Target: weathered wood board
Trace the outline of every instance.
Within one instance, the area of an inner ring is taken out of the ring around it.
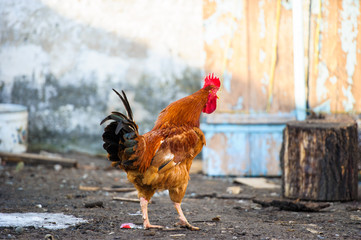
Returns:
[[[318,15],[319,11],[318,0],[312,7],[312,13],[310,16],[310,36],[309,75],[309,104],[311,109],[316,112],[336,113],[361,113],[361,6],[360,1],[344,1],[321,1],[321,16]],[[320,25],[318,31],[317,24],[318,20]]]
[[[291,79],[293,75],[292,33],[292,11],[289,5],[281,5],[279,32],[276,36],[277,10],[277,1],[232,1],[216,2],[204,0],[204,23],[205,41],[204,45],[206,58],[205,67],[206,72],[214,72],[222,77],[223,81],[218,113],[227,112],[239,112],[249,114],[265,113],[269,96],[267,91],[272,87],[272,103],[269,113],[289,113],[294,109],[293,92],[294,85]],[[277,44],[277,55],[275,73],[273,86],[270,85],[270,74],[274,49]]]

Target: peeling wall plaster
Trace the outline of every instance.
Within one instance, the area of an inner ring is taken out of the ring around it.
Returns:
[[[358,45],[357,41],[358,31],[358,19],[360,15],[360,1],[348,0],[342,0],[342,7],[337,10],[340,14],[339,18],[340,27],[337,32],[340,40],[342,51],[344,52],[346,61],[344,67],[347,75],[345,81],[340,80],[346,84],[340,87],[341,95],[343,95],[342,106],[343,104],[343,110],[347,112],[351,112],[355,110],[354,107],[356,102],[354,94],[354,79],[355,79],[354,75],[357,64],[357,49]],[[327,66],[327,62],[321,61],[318,66],[318,74],[316,82],[317,94],[317,100],[319,104],[314,110],[319,109],[331,111],[329,98],[330,90],[329,88],[332,83],[332,85],[337,84],[338,79],[334,72],[329,72],[329,67],[332,68],[332,66]],[[330,31],[328,28],[329,26],[327,21],[323,20],[321,23],[320,43],[319,44],[320,52],[322,52],[322,33],[324,31]],[[327,19],[329,14],[328,7],[330,3],[326,0],[322,1],[322,11],[323,19]],[[312,1],[312,13],[318,14],[319,8],[318,1]],[[321,54],[322,59],[322,53]]]
[[[352,84],[353,80],[352,79],[355,69],[357,61],[356,55],[357,51],[357,43],[356,41],[358,33],[358,17],[360,14],[360,2],[352,0],[342,0],[341,20],[341,27],[339,30],[340,37],[342,50],[346,53],[346,66],[345,66],[348,77],[348,84]]]
[[[261,88],[263,94],[266,94],[267,92],[270,80],[270,77],[269,76],[265,71],[261,80],[262,85]]]
[[[353,110],[353,106],[356,102],[354,97],[353,96],[351,86],[348,86],[347,89],[343,86],[342,87],[342,91],[344,95],[346,98],[347,99],[342,101],[345,111],[351,111]]]
[[[326,87],[326,83],[329,77],[329,72],[326,63],[321,61],[318,65],[318,75],[316,84],[317,94],[317,98],[318,102],[322,101],[323,100],[327,97],[328,90]]]
[[[128,93],[135,116],[142,132],[150,129],[160,110],[172,101],[195,91],[199,88],[204,74],[202,70],[203,63],[202,46],[202,1],[148,1],[138,0],[129,2],[123,1],[98,0],[90,1],[13,0],[0,2],[0,86],[0,102],[9,102],[27,105],[29,112],[29,141],[31,146],[35,147],[39,145],[57,150],[77,150],[91,152],[100,152],[102,147],[101,138],[102,127],[98,124],[108,112],[114,110],[121,110],[121,104],[111,89],[124,89]]]
[[[227,36],[227,38],[232,38],[235,30],[237,28],[237,24],[234,20],[241,20],[244,16],[244,5],[242,0],[216,0],[217,10],[215,13],[211,15],[208,19],[204,19],[203,23],[204,27],[204,40],[206,44],[210,45],[216,40],[220,40],[224,48],[227,43],[220,38]],[[227,17],[229,21],[219,21],[217,20],[222,17]]]
[[[351,88],[353,81],[353,77],[355,70],[357,62],[357,41],[356,41],[358,33],[358,17],[360,14],[360,2],[351,0],[342,0],[341,20],[341,27],[339,31],[341,42],[341,46],[346,55],[346,64],[345,68],[347,73],[347,83],[349,84],[346,89],[343,85],[342,92],[346,98],[343,102],[343,104],[345,111],[353,111],[353,106],[356,102],[352,93]]]
[[[226,91],[230,93],[231,91],[231,87],[232,73],[227,71],[228,70],[225,70],[223,76],[224,80],[223,81],[223,86]]]
[[[263,49],[259,49],[259,62],[262,63],[266,60],[266,53]]]
[[[265,1],[263,0],[264,1],[259,1],[260,12],[259,13],[258,21],[260,25],[260,29],[261,29],[259,33],[259,35],[260,39],[264,39],[266,35],[266,30],[265,17],[264,8],[261,8],[265,5]]]

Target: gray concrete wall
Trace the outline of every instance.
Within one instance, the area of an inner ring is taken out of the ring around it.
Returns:
[[[23,104],[29,108],[29,133],[28,137],[30,148],[66,151],[75,150],[93,153],[102,151],[101,133],[103,128],[98,125],[108,112],[121,109],[121,103],[111,89],[125,90],[132,105],[136,120],[142,132],[150,130],[160,110],[172,101],[195,91],[199,88],[204,74],[202,69],[204,56],[202,34],[202,1],[179,1],[175,0],[159,1],[137,0],[133,1],[95,0],[64,0],[60,1],[42,0],[1,0],[0,8],[0,102]]]

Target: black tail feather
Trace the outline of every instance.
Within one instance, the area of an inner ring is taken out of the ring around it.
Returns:
[[[129,157],[129,153],[134,153],[137,143],[135,139],[139,134],[137,124],[133,120],[133,114],[127,98],[125,93],[122,90],[123,97],[117,91],[113,89],[113,90],[120,98],[127,112],[128,117],[122,113],[118,112],[113,112],[108,116],[102,120],[100,124],[107,122],[105,121],[113,120],[104,130],[102,137],[104,142],[103,147],[108,153],[108,159],[113,162],[117,162],[117,165],[125,166],[129,166],[136,160],[121,159],[123,155]]]
[[[128,167],[128,166],[132,166],[132,164],[138,159],[132,159],[134,160],[130,160],[122,162],[122,165]]]
[[[114,89],[112,90],[119,96],[122,101],[124,106],[125,106],[129,119],[133,121],[133,116],[132,111],[127,98],[126,95],[122,89],[122,92],[123,96],[122,96]]]
[[[117,117],[121,118],[123,123],[133,128],[134,131],[138,131],[138,127],[133,120],[129,121],[129,119],[123,114],[119,112],[112,112],[112,115],[116,115]]]

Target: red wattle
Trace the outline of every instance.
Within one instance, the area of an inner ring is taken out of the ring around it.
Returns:
[[[205,113],[209,114],[214,112],[216,110],[217,102],[217,98],[211,98],[213,99],[209,99],[206,105],[202,111]]]

